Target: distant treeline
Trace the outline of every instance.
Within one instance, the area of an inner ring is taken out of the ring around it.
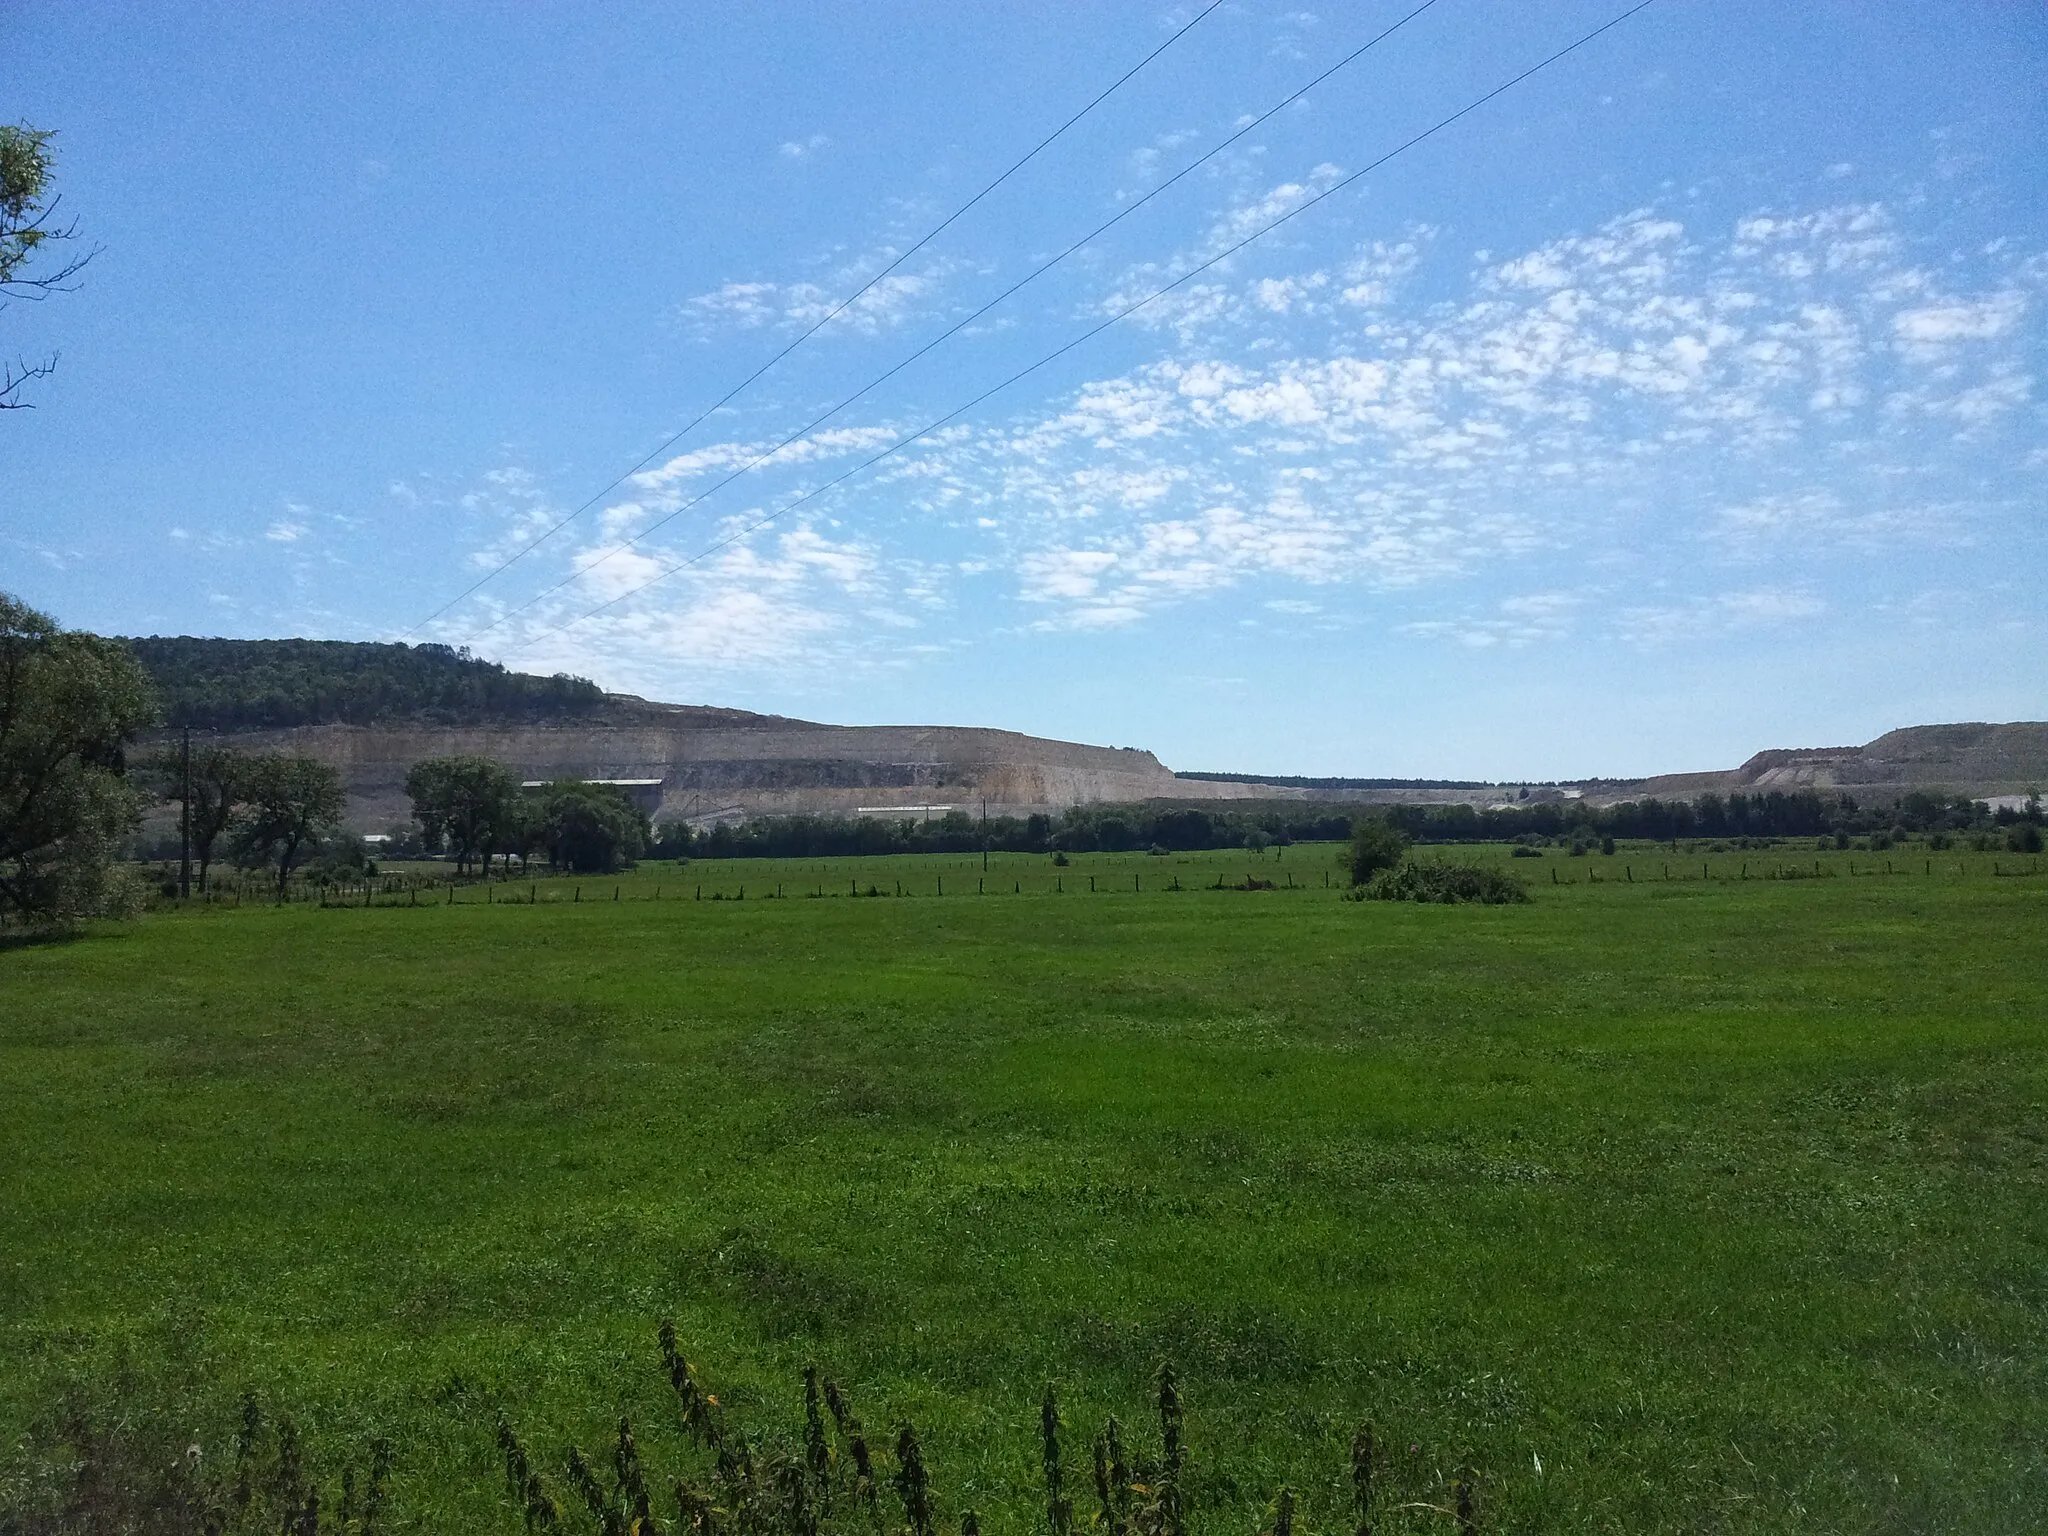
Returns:
[[[653,850],[656,857],[768,858],[994,851],[1043,853],[1148,850],[1182,851],[1348,839],[1359,818],[1378,817],[1393,823],[1417,843],[1512,841],[1570,844],[1613,838],[1664,841],[1700,839],[1926,835],[1952,834],[2040,818],[2040,812],[1990,811],[1983,803],[1937,792],[1915,792],[1895,800],[1862,804],[1849,795],[1775,791],[1761,794],[1703,795],[1693,802],[1646,800],[1602,807],[1582,801],[1545,802],[1494,809],[1460,805],[1272,808],[1222,811],[1176,806],[1090,806],[1071,809],[1061,816],[997,817],[984,824],[959,810],[935,820],[809,816],[765,817],[698,830],[676,821],[660,825]]]
[[[1174,778],[1197,781],[1263,785],[1322,790],[1473,790],[1493,787],[1490,781],[1462,781],[1430,779],[1317,777],[1198,771],[1176,771]]]
[[[602,708],[606,696],[594,682],[564,674],[547,677],[518,673],[449,646],[310,640],[244,640],[155,636],[126,640],[156,687],[169,726],[226,730],[342,723],[359,725],[397,721],[454,725],[539,721],[590,714]]]

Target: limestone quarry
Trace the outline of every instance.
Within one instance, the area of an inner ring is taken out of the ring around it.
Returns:
[[[359,830],[379,830],[410,817],[404,781],[414,762],[456,752],[494,758],[524,780],[570,777],[651,780],[644,802],[657,820],[675,818],[700,823],[762,815],[938,815],[948,808],[1002,814],[1054,813],[1079,804],[1149,801],[1468,802],[1483,805],[1535,798],[1580,797],[1602,801],[1813,788],[1879,797],[1936,788],[1977,797],[2020,795],[2048,784],[2048,723],[1939,725],[1894,730],[1861,747],[1763,751],[1735,770],[1553,785],[1375,785],[1332,780],[1278,784],[1179,777],[1148,751],[1065,742],[994,729],[948,726],[839,726],[709,707],[666,705],[615,694],[597,717],[571,721],[498,725],[328,724],[236,732],[225,738],[246,751],[303,751],[336,765],[350,795],[349,823]]]

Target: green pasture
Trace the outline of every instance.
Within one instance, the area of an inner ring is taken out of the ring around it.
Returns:
[[[630,876],[441,887],[415,870],[313,901],[173,906],[75,941],[0,949],[0,1426],[15,1449],[67,1390],[174,1417],[216,1447],[244,1389],[303,1424],[316,1475],[388,1433],[402,1524],[513,1532],[490,1436],[500,1408],[550,1458],[572,1441],[601,1454],[628,1413],[653,1467],[684,1462],[654,1336],[663,1317],[740,1426],[789,1433],[808,1361],[837,1376],[870,1426],[919,1425],[948,1528],[971,1506],[992,1534],[1039,1530],[1037,1399],[1058,1384],[1084,1514],[1088,1440],[1110,1411],[1139,1427],[1157,1363],[1176,1362],[1189,1400],[1195,1530],[1251,1536],[1285,1482],[1310,1532],[1347,1532],[1348,1444],[1361,1420],[1379,1431],[1385,1531],[1447,1531],[1446,1481],[1475,1468],[1484,1529],[1508,1531],[2015,1531],[2048,1529],[2048,888],[2038,859],[1977,853],[1623,850],[1512,861],[1536,899],[1512,908],[1341,902],[1332,846],[1275,853],[992,856],[647,865]],[[1506,860],[1505,848],[1422,851],[1423,858]]]

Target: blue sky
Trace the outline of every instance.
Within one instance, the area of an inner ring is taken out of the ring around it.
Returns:
[[[1663,1],[931,435],[778,517],[778,509],[980,393],[1617,13],[1622,2],[1446,0],[787,451],[626,545],[1161,182],[1415,6],[1226,3],[845,314],[599,504],[440,618],[428,617],[661,444],[1195,14],[1199,6],[65,7],[11,3],[0,78],[7,116],[60,130],[60,187],[98,254],[79,293],[0,311],[0,344],[21,357],[62,352],[33,409],[0,415],[0,584],[74,625],[114,632],[436,639],[647,695],[851,722],[977,723],[1154,750],[1176,768],[1551,778],[1728,766],[1760,747],[1861,741],[1900,723],[2048,717],[2048,428],[2042,375],[2048,324],[2048,14],[2033,5]]]

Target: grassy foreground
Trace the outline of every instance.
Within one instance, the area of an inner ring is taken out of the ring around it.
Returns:
[[[1333,849],[1252,862],[1247,854],[997,861],[978,900],[979,859],[713,868],[541,885],[539,903],[329,910],[307,905],[170,911],[78,942],[0,951],[0,1424],[12,1445],[70,1382],[170,1406],[217,1446],[244,1387],[299,1416],[319,1475],[375,1432],[397,1442],[394,1502],[402,1523],[510,1532],[489,1432],[502,1405],[533,1447],[602,1449],[627,1411],[654,1466],[678,1443],[654,1337],[663,1316],[743,1427],[792,1427],[807,1360],[842,1379],[871,1426],[917,1422],[947,1520],[973,1506],[993,1535],[1035,1528],[1038,1394],[1059,1383],[1085,1510],[1086,1438],[1111,1410],[1140,1424],[1151,1371],[1171,1356],[1189,1398],[1195,1529],[1250,1533],[1284,1481],[1312,1531],[1345,1529],[1347,1445],[1361,1419],[1379,1427],[1387,1504],[1438,1504],[1460,1464],[1476,1467],[1486,1528],[1525,1531],[2048,1530],[2048,883],[1982,857],[1823,859],[1842,879],[1757,879],[1816,855],[1676,857],[1525,861],[1533,905],[1483,909],[1342,903],[1319,883]],[[757,899],[901,880],[926,900]],[[1277,891],[1160,890],[1251,874],[1281,881]],[[1447,1530],[1442,1514],[1392,1510],[1382,1530]]]

